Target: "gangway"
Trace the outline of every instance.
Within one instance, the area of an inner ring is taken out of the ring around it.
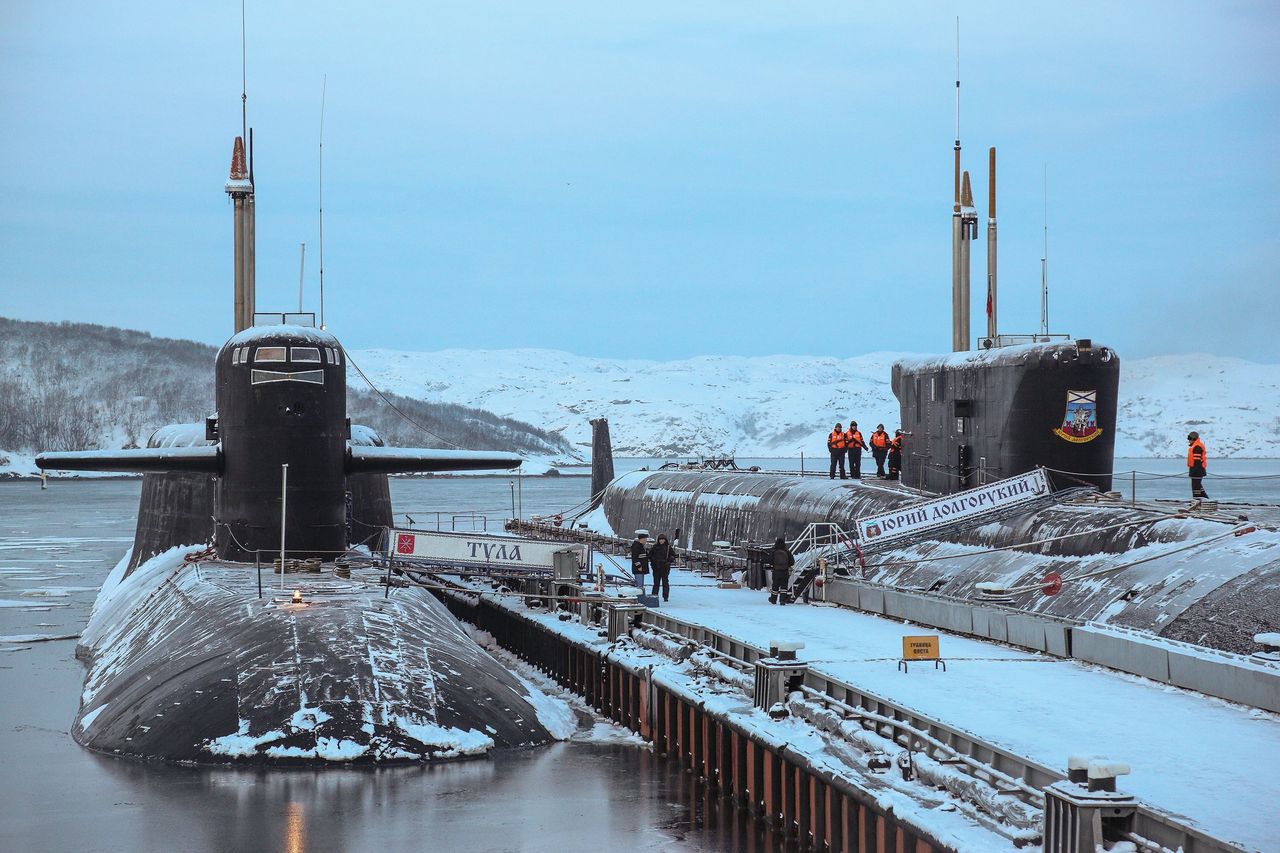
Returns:
[[[1096,490],[1093,486],[1053,490],[1045,469],[1037,468],[1030,472],[990,483],[980,487],[898,507],[890,511],[856,518],[848,531],[838,522],[811,522],[790,545],[797,557],[797,571],[810,566],[819,558],[827,560],[829,569],[838,574],[853,567],[865,567],[864,556],[874,552],[905,547],[923,540],[1015,516],[1034,512]]]

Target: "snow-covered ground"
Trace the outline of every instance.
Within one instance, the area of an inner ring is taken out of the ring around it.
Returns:
[[[867,434],[881,421],[891,429],[898,423],[899,408],[890,388],[890,367],[903,353],[879,352],[846,359],[787,356],[754,357],[708,356],[668,362],[581,357],[555,350],[528,349],[413,352],[372,349],[354,353],[363,369],[382,389],[406,396],[481,408],[558,432],[583,449],[590,447],[590,418],[608,417],[615,452],[623,457],[729,453],[742,457],[777,457],[820,452],[833,422],[855,419]],[[1280,457],[1280,366],[1205,354],[1122,360],[1116,455],[1120,457],[1182,456],[1188,429],[1198,429],[1210,437],[1212,457]]]
[[[941,652],[948,664],[947,672],[915,663],[907,674],[897,671],[903,634],[935,634],[939,631],[842,609],[804,605],[770,606],[763,591],[721,590],[689,571],[675,571],[671,601],[662,605],[663,612],[765,648],[776,640],[805,642],[800,657],[822,671],[1064,772],[1068,754],[1102,755],[1132,764],[1133,772],[1118,784],[1152,805],[1184,815],[1211,834],[1245,844],[1251,849],[1272,850],[1280,838],[1280,811],[1274,808],[1274,793],[1280,789],[1280,717],[1120,673],[971,639],[942,635]]]
[[[655,457],[727,453],[741,458],[821,455],[831,423],[857,420],[866,435],[880,422],[893,429],[900,413],[889,384],[891,364],[908,353],[878,352],[847,359],[791,356],[707,356],[675,361],[626,360],[584,357],[553,350],[527,349],[414,352],[372,349],[353,352],[360,366],[382,390],[412,398],[479,408],[561,434],[588,458],[592,417],[608,417],[615,453],[620,456]],[[1280,458],[1280,366],[1205,354],[1122,360],[1116,452],[1118,458],[1181,457],[1185,452],[1185,433],[1192,428],[1205,433],[1213,458]],[[32,454],[0,450],[0,478],[38,476]],[[542,456],[529,459],[524,473],[537,474],[571,460]]]

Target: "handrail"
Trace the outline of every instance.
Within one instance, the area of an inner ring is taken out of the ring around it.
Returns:
[[[962,729],[948,725],[905,706],[822,672],[817,666],[809,665],[804,684],[813,693],[828,697],[834,702],[880,717],[898,721],[942,744],[958,755],[983,764],[993,771],[1039,791],[1067,777],[1064,773],[996,745]],[[1144,841],[1173,850],[1181,849],[1203,853],[1237,853],[1242,848],[1206,834],[1173,815],[1149,804],[1139,802],[1133,832]],[[707,646],[722,654],[751,664],[769,654],[766,650],[709,628],[650,609],[641,616],[642,622]]]

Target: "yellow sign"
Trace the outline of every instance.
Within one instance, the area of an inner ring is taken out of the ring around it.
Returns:
[[[939,645],[939,636],[934,635],[930,636],[902,636],[902,659],[906,661],[919,660],[938,660],[940,656]]]

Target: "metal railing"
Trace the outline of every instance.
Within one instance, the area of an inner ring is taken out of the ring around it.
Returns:
[[[881,718],[894,721],[943,745],[948,750],[966,758],[966,764],[980,764],[1000,775],[1014,779],[1038,791],[1067,778],[1065,773],[1005,749],[965,731],[920,713],[908,707],[829,675],[810,664],[803,684],[814,694],[827,697],[835,703],[864,711]],[[1208,835],[1173,815],[1147,804],[1140,804],[1135,819],[1132,840],[1151,853],[1167,850],[1181,850],[1185,853],[1239,853],[1243,848]],[[708,647],[718,654],[751,664],[767,655],[769,651],[710,629],[651,609],[643,614],[641,622]]]
[[[434,530],[441,533],[444,529],[444,519],[449,519],[448,529],[453,532],[458,532],[459,521],[468,522],[472,525],[463,532],[474,532],[478,529],[487,532],[487,526],[488,518],[487,514],[476,512],[418,511],[413,513],[397,513],[404,516],[409,529],[428,528],[432,526],[429,519],[434,518]],[[476,528],[477,523],[481,526]]]

